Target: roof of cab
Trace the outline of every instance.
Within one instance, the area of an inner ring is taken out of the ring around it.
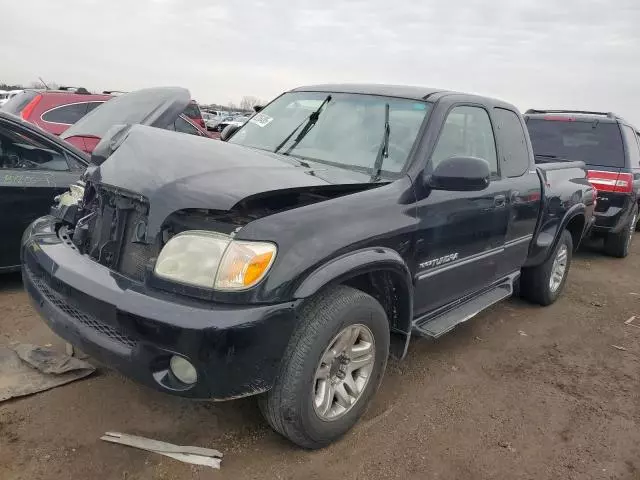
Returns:
[[[298,87],[291,91],[305,91],[326,92],[347,93],[377,95],[403,98],[419,100],[423,100],[437,93],[451,93],[444,90],[425,87],[397,85],[371,84],[323,84],[319,85],[314,85]]]
[[[314,85],[298,87],[291,90],[292,92],[299,91],[347,93],[384,96],[409,99],[414,100],[424,100],[437,101],[444,97],[453,96],[461,97],[462,101],[476,102],[497,107],[502,107],[515,108],[512,104],[498,99],[479,95],[434,88],[417,86],[378,84],[323,84],[319,85]]]

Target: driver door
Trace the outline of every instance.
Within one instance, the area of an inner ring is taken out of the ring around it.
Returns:
[[[439,162],[454,156],[468,156],[482,158],[488,162],[491,170],[491,180],[488,187],[480,191],[452,191],[434,190],[423,192],[423,198],[418,199],[417,210],[420,223],[417,235],[416,288],[414,300],[415,316],[424,315],[468,295],[473,295],[494,282],[498,274],[497,265],[503,251],[509,220],[509,211],[507,207],[508,185],[501,178],[497,155],[494,131],[489,114],[485,108],[473,105],[454,105],[449,111],[427,169],[434,169]]]
[[[0,271],[20,266],[19,252],[22,233],[33,220],[47,214],[55,196],[67,190],[68,186],[79,178],[79,170],[71,168],[66,153],[53,144],[45,143],[44,137],[39,137],[26,130],[21,129],[16,125],[0,122],[0,209],[2,221],[0,240]]]

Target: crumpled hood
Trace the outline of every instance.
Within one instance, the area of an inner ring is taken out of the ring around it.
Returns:
[[[140,124],[163,128],[172,124],[185,109],[191,100],[190,93],[187,89],[179,87],[154,87],[140,90],[116,97],[106,102],[82,118],[63,133],[60,138],[65,139],[78,136],[102,138],[112,126],[119,124]]]
[[[175,211],[190,208],[196,208],[228,211],[240,201],[248,197],[272,191],[345,184],[368,184],[369,176],[362,173],[316,164],[309,168],[300,166],[294,159],[290,160],[283,156],[210,139],[186,135],[150,127],[135,125],[129,131],[114,153],[100,166],[89,170],[87,179],[92,182],[105,184],[143,195],[149,200],[150,208],[148,223],[148,235],[155,236],[165,218]]]

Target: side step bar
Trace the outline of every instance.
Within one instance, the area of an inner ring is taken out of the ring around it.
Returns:
[[[415,320],[413,329],[415,334],[434,338],[438,338],[451,330],[456,326],[472,318],[479,313],[494,304],[512,295],[514,290],[513,286],[521,272],[516,272],[482,293],[473,297],[454,307],[419,318]]]

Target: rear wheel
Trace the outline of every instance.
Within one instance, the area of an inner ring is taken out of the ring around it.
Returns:
[[[520,280],[520,295],[529,300],[544,306],[549,305],[556,301],[563,289],[567,278],[572,256],[573,244],[571,235],[569,231],[564,230],[552,254],[543,264],[533,267],[523,268]]]
[[[605,253],[608,255],[620,258],[625,258],[628,254],[634,232],[637,227],[636,225],[638,213],[636,210],[633,215],[628,225],[619,232],[615,234],[608,234],[605,239],[604,248]]]
[[[386,365],[389,348],[389,326],[385,311],[373,297],[361,291],[345,286],[339,286],[320,293],[303,306],[298,327],[292,338],[285,354],[280,372],[273,388],[260,399],[260,406],[264,416],[273,429],[300,446],[311,449],[320,448],[329,444],[344,434],[355,424],[366,409],[381,381]]]

